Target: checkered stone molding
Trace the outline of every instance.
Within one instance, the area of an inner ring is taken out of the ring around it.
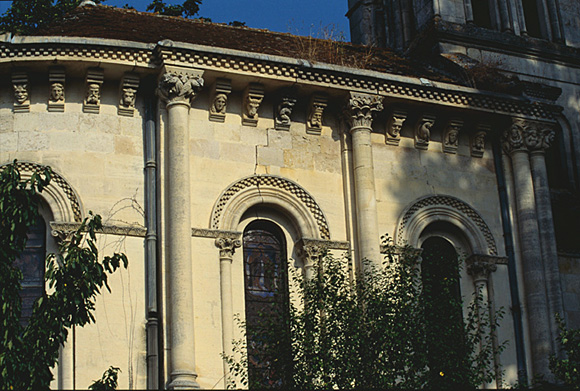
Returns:
[[[69,206],[73,214],[75,222],[82,222],[82,215],[80,203],[78,197],[75,192],[65,179],[56,172],[52,171],[51,181],[49,186],[56,185],[66,196],[69,202]],[[21,175],[25,176],[29,176],[36,172],[43,170],[46,166],[30,162],[22,162],[20,161],[16,163]],[[6,165],[7,164],[0,166],[0,172]]]
[[[48,45],[44,44],[32,45],[16,45],[4,44],[0,46],[0,62],[8,60],[16,60],[20,61],[25,60],[36,61],[40,60],[72,58],[103,61],[122,62],[126,62],[133,65],[148,66],[152,61],[153,55],[152,51],[144,48],[122,48],[86,45],[64,44],[56,44]]]
[[[412,84],[394,80],[387,80],[383,78],[363,75],[355,75],[335,70],[321,69],[305,65],[299,61],[295,64],[249,58],[221,53],[213,53],[165,47],[161,50],[158,46],[156,54],[161,62],[185,66],[196,66],[202,68],[208,68],[255,74],[268,78],[289,79],[310,84],[320,84],[337,88],[351,90],[360,90],[385,96],[407,99],[510,115],[521,115],[549,120],[554,120],[554,106],[528,102],[524,100],[508,99],[485,93],[480,94],[467,91],[457,90],[451,91],[433,86]]]
[[[311,213],[317,224],[321,239],[330,240],[330,236],[328,224],[322,211],[311,195],[299,185],[291,181],[281,177],[269,175],[254,175],[256,176],[247,177],[233,184],[224,191],[215,206],[211,219],[211,228],[217,230],[220,226],[220,221],[227,203],[239,192],[250,187],[258,187],[263,186],[268,187],[272,187],[290,194],[304,204]]]
[[[405,237],[404,233],[411,218],[419,212],[430,207],[437,206],[444,206],[451,207],[465,216],[477,226],[484,238],[488,248],[489,255],[498,255],[494,237],[486,223],[474,209],[466,203],[454,197],[438,195],[428,196],[419,200],[408,209],[399,223],[396,239],[398,245],[404,245]]]

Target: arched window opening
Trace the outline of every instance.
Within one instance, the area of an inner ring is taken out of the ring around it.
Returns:
[[[455,379],[461,379],[454,374],[467,373],[467,351],[465,345],[461,294],[459,282],[459,267],[458,256],[454,246],[443,237],[433,236],[426,239],[422,245],[422,251],[421,273],[425,311],[427,345],[432,385],[436,388],[443,387],[468,386],[467,378],[463,384],[449,383],[447,374],[453,373]]]
[[[20,295],[22,300],[22,309],[20,321],[22,326],[26,326],[32,314],[33,305],[36,300],[44,294],[44,277],[45,265],[46,243],[46,227],[45,220],[39,215],[36,222],[28,229],[26,246],[24,250],[14,262],[14,266],[19,268],[23,274],[22,286]]]
[[[525,19],[526,27],[528,35],[534,37],[539,38],[543,38],[540,16],[539,5],[537,0],[522,0],[522,5]]]
[[[475,25],[486,28],[491,29],[493,28],[491,16],[491,12],[489,2],[488,0],[472,0],[471,2],[473,13],[473,21]]]
[[[248,366],[250,387],[280,387],[287,383],[285,378],[288,374],[287,368],[283,365],[277,365],[285,362],[285,358],[290,357],[290,345],[287,339],[289,334],[286,329],[288,325],[288,286],[286,245],[282,230],[275,224],[266,220],[256,220],[248,225],[244,231],[243,246],[245,298],[246,327],[248,358]]]

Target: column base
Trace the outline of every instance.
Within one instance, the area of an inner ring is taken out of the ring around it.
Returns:
[[[197,375],[193,373],[184,371],[173,371],[171,375],[172,380],[167,387],[168,390],[200,389],[200,385],[196,382]]]

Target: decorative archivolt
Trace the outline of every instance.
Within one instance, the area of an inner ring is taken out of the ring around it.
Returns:
[[[400,219],[395,235],[395,240],[397,244],[402,245],[406,243],[413,245],[418,243],[419,237],[425,228],[432,223],[439,221],[447,221],[459,227],[464,232],[471,243],[473,252],[476,253],[486,253],[490,255],[497,255],[497,249],[494,237],[486,223],[478,213],[470,206],[466,203],[454,197],[441,195],[430,195],[419,199],[409,206],[403,213]]]
[[[64,178],[53,170],[51,180],[48,186],[42,191],[42,196],[49,205],[56,221],[78,222],[82,222],[82,210],[79,198],[73,189]],[[33,173],[44,169],[45,166],[35,163],[17,161],[17,166],[23,179],[27,179],[31,177]],[[0,170],[2,169],[7,165],[1,165]]]
[[[280,177],[271,175],[254,175],[240,180],[229,186],[220,196],[213,209],[210,222],[210,228],[215,229],[235,230],[238,223],[243,214],[250,208],[256,205],[263,204],[279,209],[288,214],[297,225],[303,237],[308,237],[329,240],[330,235],[327,221],[320,207],[309,193],[296,183]]]

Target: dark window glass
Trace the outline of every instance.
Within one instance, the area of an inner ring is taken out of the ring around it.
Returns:
[[[21,295],[22,303],[21,325],[25,326],[32,313],[34,303],[44,292],[44,279],[46,243],[46,228],[44,220],[39,216],[36,223],[30,227],[27,235],[28,237],[25,249],[19,257],[15,260],[14,265],[22,271],[23,275]]]
[[[540,21],[540,13],[539,15],[537,0],[522,0],[522,4],[523,8],[526,25],[527,32],[530,36],[538,38],[542,38],[542,31]]]
[[[478,26],[491,29],[492,25],[490,13],[489,0],[472,0],[472,9],[473,13],[474,23]]]
[[[435,389],[468,386],[467,377],[462,384],[460,374],[467,373],[467,354],[465,346],[461,296],[459,282],[459,272],[458,257],[454,247],[445,239],[438,237],[430,237],[423,244],[421,271],[427,330],[427,344],[429,359],[431,386]],[[455,382],[451,383],[445,374],[454,374]]]
[[[259,220],[250,224],[244,232],[243,242],[245,287],[245,302],[249,376],[250,387],[282,387],[285,383],[284,376],[289,371],[281,364],[289,355],[289,344],[284,340],[288,338],[287,326],[288,302],[288,286],[286,258],[286,248],[283,234],[279,227],[268,221]]]

